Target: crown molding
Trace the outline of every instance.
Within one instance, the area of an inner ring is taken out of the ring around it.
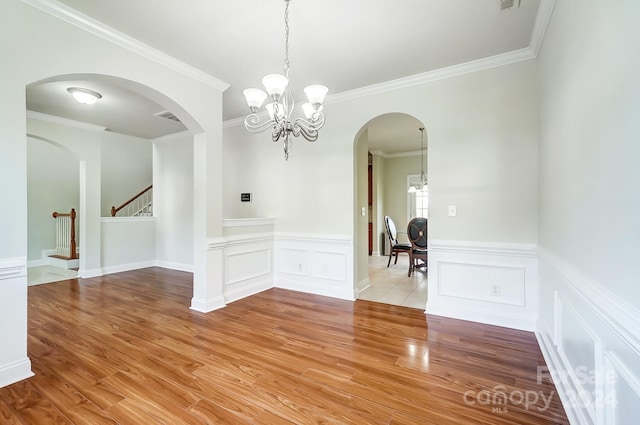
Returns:
[[[326,98],[324,104],[338,103],[363,97],[422,84],[484,70],[511,64],[536,58],[536,53],[529,47],[522,49],[481,59],[440,69],[367,86],[330,95]],[[224,121],[223,128],[231,127],[239,125],[244,122],[244,117],[239,117]]]
[[[422,152],[418,150],[419,151],[412,151],[396,153],[387,153],[383,151],[379,150],[375,150],[377,151],[370,151],[371,154],[387,159],[392,158],[406,157],[417,156],[421,156]],[[426,155],[428,154],[428,150],[426,149],[425,148],[424,153]]]
[[[540,50],[555,6],[556,0],[541,0],[530,42],[530,47],[537,58]]]
[[[35,119],[37,120],[44,121],[75,128],[97,132],[101,132],[106,130],[108,128],[105,127],[61,117],[47,114],[29,110],[27,110],[26,113],[27,118]]]
[[[388,81],[383,83],[375,84],[327,96],[325,104],[341,102],[381,93],[388,91],[400,89],[449,78],[493,68],[528,60],[533,59],[536,57],[532,49],[528,47],[522,49],[456,65],[423,73]]]
[[[157,63],[209,86],[222,92],[229,88],[229,84],[203,71],[185,63],[117,30],[70,7],[55,0],[20,0],[35,8],[73,25],[95,35]]]

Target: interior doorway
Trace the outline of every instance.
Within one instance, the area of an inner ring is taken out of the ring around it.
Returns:
[[[363,167],[362,171],[357,171],[358,176],[363,176],[358,181],[367,183],[357,185],[357,192],[361,191],[362,195],[356,195],[357,202],[361,202],[359,210],[367,219],[356,222],[356,232],[364,237],[356,236],[357,241],[361,241],[356,250],[358,266],[366,271],[359,271],[358,282],[358,298],[372,301],[417,308],[425,309],[427,298],[427,272],[421,269],[408,276],[409,256],[401,253],[396,263],[393,259],[387,268],[390,245],[385,230],[384,217],[389,216],[393,218],[399,232],[398,239],[399,243],[409,243],[406,234],[406,230],[409,220],[415,215],[416,205],[415,193],[408,193],[407,181],[409,176],[420,175],[425,167],[424,153],[420,129],[424,127],[421,121],[407,114],[392,113],[379,116],[368,122],[361,131],[356,141],[356,156],[363,155],[361,160],[356,159],[356,168]]]

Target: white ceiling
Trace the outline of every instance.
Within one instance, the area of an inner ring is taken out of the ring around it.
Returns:
[[[312,83],[322,83],[329,87],[328,108],[331,95],[420,74],[530,47],[540,0],[522,0],[519,8],[500,12],[498,0],[290,0],[290,83],[296,98],[301,98],[302,87]],[[168,0],[60,0],[66,5],[146,44],[230,84],[224,95],[224,120],[241,117],[248,112],[241,90],[248,87],[259,87],[262,77],[269,73],[282,72],[284,56],[284,0],[191,0],[187,2]],[[98,107],[91,111],[83,110],[73,103],[65,88],[72,83],[49,82],[27,88],[28,109],[105,126],[115,131],[151,138],[174,132],[175,128],[148,117],[151,111],[158,112],[162,108],[121,89],[117,90],[87,81],[72,81],[74,85],[82,85],[103,93],[100,103],[118,104],[118,108]],[[410,133],[410,148],[397,141],[383,151],[391,153],[419,149],[419,136],[415,127]]]

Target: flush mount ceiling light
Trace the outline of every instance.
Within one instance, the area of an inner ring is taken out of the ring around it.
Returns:
[[[101,94],[91,90],[85,88],[71,87],[66,90],[74,97],[77,102],[84,104],[94,104],[98,99],[103,98]]]
[[[250,131],[256,133],[272,129],[272,139],[275,143],[283,137],[285,161],[288,159],[291,141],[289,136],[297,137],[301,135],[308,141],[313,142],[318,139],[318,130],[324,125],[323,102],[328,90],[326,86],[315,84],[307,86],[304,90],[309,102],[301,105],[305,118],[297,118],[291,122],[291,116],[294,106],[293,96],[288,85],[289,63],[289,23],[288,18],[289,0],[285,0],[285,50],[284,75],[278,74],[269,74],[263,78],[262,82],[267,92],[254,88],[245,89],[243,93],[251,112],[245,119],[245,127]],[[262,121],[257,113],[268,96],[273,101],[265,106],[269,116],[270,120]]]
[[[420,181],[416,183],[411,185],[408,190],[408,193],[414,193],[426,189],[427,185],[427,177],[424,171],[424,130],[426,129],[422,127],[418,129],[421,133],[421,172]]]

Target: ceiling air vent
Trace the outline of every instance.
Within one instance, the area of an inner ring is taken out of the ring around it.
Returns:
[[[503,11],[515,9],[519,7],[520,5],[520,0],[498,0],[499,8],[500,11]]]
[[[178,122],[181,122],[177,116],[166,110],[154,114],[152,115],[164,118]]]

